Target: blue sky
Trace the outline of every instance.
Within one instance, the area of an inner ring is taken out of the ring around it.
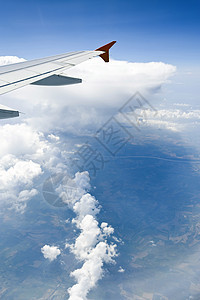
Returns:
[[[29,59],[71,51],[80,50],[93,49],[112,40],[117,40],[118,44],[113,49],[112,54],[114,58],[140,62],[157,61],[162,61],[182,66],[194,66],[198,64],[200,56],[200,43],[199,39],[200,23],[199,14],[200,6],[200,2],[195,0],[187,1],[158,1],[154,0],[128,1],[92,1],[88,0],[84,1],[61,0],[53,1],[46,0],[24,1],[11,1],[1,2],[0,23],[1,40],[0,51],[0,55],[15,55]]]

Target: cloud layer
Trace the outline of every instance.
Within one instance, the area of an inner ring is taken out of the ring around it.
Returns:
[[[75,85],[63,87],[50,87],[28,86],[6,95],[2,97],[4,104],[13,107],[13,95],[14,97],[14,107],[26,114],[20,116],[30,125],[36,129],[43,132],[58,131],[79,134],[90,132],[91,128],[98,127],[123,104],[132,95],[138,90],[146,95],[151,95],[161,87],[176,72],[176,67],[171,65],[160,62],[140,63],[133,63],[122,61],[111,60],[109,64],[105,64],[99,57],[90,61],[85,62],[69,70],[66,75],[83,78],[83,83]],[[4,62],[6,58],[2,57],[0,62]],[[9,62],[13,61],[10,56]],[[12,59],[16,62],[16,57]]]
[[[88,172],[78,172],[72,178],[66,174],[66,154],[68,150],[65,136],[69,137],[71,133],[78,135],[91,135],[111,116],[116,113],[120,106],[134,93],[138,90],[146,95],[151,95],[162,87],[176,71],[175,67],[161,62],[141,63],[131,63],[124,61],[118,61],[112,60],[108,65],[98,58],[84,63],[69,71],[67,75],[82,78],[83,84],[64,87],[39,87],[29,86],[2,96],[2,103],[26,113],[19,118],[8,122],[13,125],[8,125],[4,122],[0,129],[1,138],[0,161],[0,180],[3,203],[7,202],[10,206],[21,212],[25,212],[27,201],[38,193],[37,180],[49,173],[59,172],[67,177],[67,185],[61,184],[55,189],[64,202],[72,209],[76,216],[70,221],[79,233],[72,241],[67,241],[64,251],[70,251],[82,265],[79,269],[72,271],[71,275],[76,282],[68,291],[70,300],[86,299],[89,292],[103,276],[105,263],[114,263],[114,259],[117,255],[116,245],[113,241],[114,228],[105,221],[99,224],[98,219],[98,214],[101,208],[97,200],[89,193],[90,187],[90,177]],[[61,250],[56,246],[44,245],[41,250],[45,258],[52,261],[62,254]],[[14,57],[0,57],[0,64],[13,63],[24,60]],[[123,268],[119,268],[119,272],[124,272]]]

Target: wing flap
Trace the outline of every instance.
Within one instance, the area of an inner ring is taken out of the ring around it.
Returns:
[[[80,83],[82,82],[82,79],[69,77],[66,76],[56,75],[55,74],[48,77],[42,79],[38,81],[32,83],[32,85],[36,85],[51,86],[55,86],[68,85]]]

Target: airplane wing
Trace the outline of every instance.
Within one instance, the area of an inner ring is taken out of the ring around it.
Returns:
[[[70,68],[75,66],[80,63],[97,56],[100,56],[105,62],[109,62],[109,50],[115,43],[115,41],[112,42],[92,51],[81,51],[68,53],[35,60],[22,62],[3,66],[0,66],[0,95],[1,95],[29,84],[40,85],[53,86],[74,84],[76,83],[80,83],[83,81],[81,79],[69,77],[62,75],[64,71]],[[7,107],[5,109],[0,105],[0,119],[5,118],[9,118],[19,116],[19,112],[11,109]]]

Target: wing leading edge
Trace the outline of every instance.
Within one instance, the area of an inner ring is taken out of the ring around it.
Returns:
[[[80,63],[92,58],[99,56],[106,62],[110,61],[109,60],[109,50],[115,43],[115,41],[112,42],[92,51],[81,51],[68,53],[35,60],[12,64],[4,66],[0,66],[0,95],[4,94],[29,84],[40,85],[53,86],[73,84],[82,82],[81,79],[64,76],[63,72],[70,68],[75,66]],[[19,115],[19,111],[14,111],[17,113],[7,113],[15,110],[10,109],[4,114],[1,108],[0,115],[0,119],[5,116],[10,117],[14,117]]]

